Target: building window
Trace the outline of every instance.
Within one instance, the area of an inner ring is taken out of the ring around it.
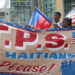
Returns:
[[[32,13],[32,1],[34,0],[22,0],[19,2],[16,1],[18,0],[10,0],[11,4],[11,11],[10,9],[11,13],[11,22],[15,24],[22,25],[30,24],[29,23],[29,21],[31,17]]]
[[[5,12],[0,12],[0,19],[5,19]]]
[[[53,20],[54,13],[56,12],[56,0],[43,0],[43,10],[44,12],[43,13],[49,18]],[[41,8],[42,10],[42,7],[41,2],[42,4],[41,0],[38,0],[39,8],[42,12]]]
[[[66,16],[68,13],[72,8],[72,1],[74,0],[64,0],[64,15]]]

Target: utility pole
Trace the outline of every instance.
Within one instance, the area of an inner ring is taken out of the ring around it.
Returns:
[[[41,3],[42,11],[44,14],[43,2],[43,0],[41,0]]]
[[[5,14],[5,20],[9,22],[10,22],[10,12],[9,14],[10,8],[8,7],[9,5],[9,0],[5,0],[4,8]]]

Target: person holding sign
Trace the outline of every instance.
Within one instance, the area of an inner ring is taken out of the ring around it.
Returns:
[[[60,17],[61,19],[61,13],[59,12],[55,12],[54,17],[54,21],[52,29],[53,28],[61,28]]]
[[[62,24],[62,28],[71,28],[72,26],[72,19],[71,18],[67,18],[67,17],[63,19]]]

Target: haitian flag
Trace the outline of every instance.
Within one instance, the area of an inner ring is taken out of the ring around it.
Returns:
[[[52,26],[52,20],[51,20],[47,17],[40,11],[36,8],[30,20],[29,26],[30,25],[31,25],[36,29],[43,29],[41,30],[46,29],[53,27]]]

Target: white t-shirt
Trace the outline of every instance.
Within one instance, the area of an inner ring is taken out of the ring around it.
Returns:
[[[54,25],[58,25],[59,28],[62,28],[62,26],[60,22],[54,22],[54,24],[52,28],[54,28]]]

